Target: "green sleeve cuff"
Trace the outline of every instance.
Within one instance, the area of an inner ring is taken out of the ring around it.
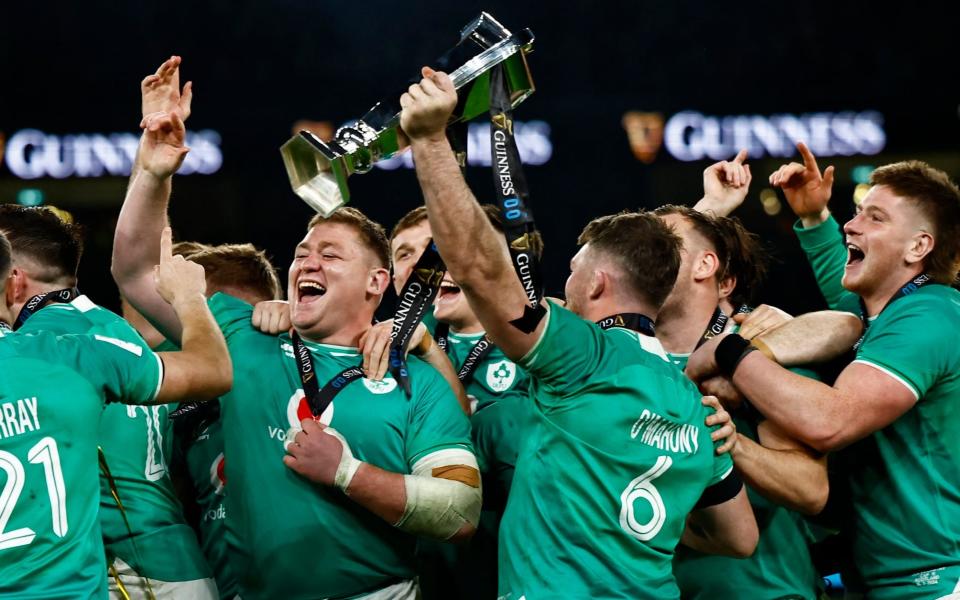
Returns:
[[[824,222],[816,226],[808,228],[804,228],[799,219],[794,224],[793,229],[797,236],[801,246],[806,251],[841,243],[843,238],[839,225],[831,213]]]

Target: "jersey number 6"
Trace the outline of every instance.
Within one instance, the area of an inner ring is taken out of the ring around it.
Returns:
[[[662,498],[653,481],[665,473],[672,464],[672,459],[668,456],[660,456],[654,465],[648,471],[631,481],[624,490],[621,495],[620,526],[628,534],[640,541],[649,541],[659,533],[665,523],[666,511]],[[635,503],[639,499],[643,499],[651,505],[652,515],[647,523],[640,524],[636,519],[634,507]]]

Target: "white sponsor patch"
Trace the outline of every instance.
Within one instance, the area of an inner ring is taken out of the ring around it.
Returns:
[[[486,382],[489,387],[495,392],[503,392],[510,388],[516,378],[516,373],[517,369],[515,364],[508,360],[503,360],[489,365],[487,369]]]

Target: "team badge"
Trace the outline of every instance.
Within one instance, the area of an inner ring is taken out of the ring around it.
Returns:
[[[362,381],[365,387],[372,393],[380,395],[389,393],[396,389],[398,384],[396,380],[392,378],[385,378],[381,381],[375,381],[367,378],[363,378]]]
[[[516,365],[507,359],[488,365],[486,379],[488,387],[495,392],[503,392],[510,388],[516,377]]]

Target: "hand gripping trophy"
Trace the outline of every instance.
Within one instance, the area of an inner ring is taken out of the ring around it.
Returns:
[[[420,81],[418,76],[410,80],[403,89],[392,94],[376,104],[357,122],[340,128],[330,142],[324,142],[308,131],[300,131],[280,148],[293,191],[320,214],[327,216],[350,200],[347,178],[352,174],[368,172],[376,162],[390,158],[407,147],[407,141],[399,127],[400,111],[399,98],[408,85]],[[482,13],[462,30],[459,43],[434,62],[434,68],[448,72],[458,92],[459,103],[451,119],[451,124],[468,121],[488,112],[490,108],[490,70],[500,65],[511,106],[516,107],[535,90],[525,55],[532,51],[534,36],[528,28],[513,34],[487,13]]]

